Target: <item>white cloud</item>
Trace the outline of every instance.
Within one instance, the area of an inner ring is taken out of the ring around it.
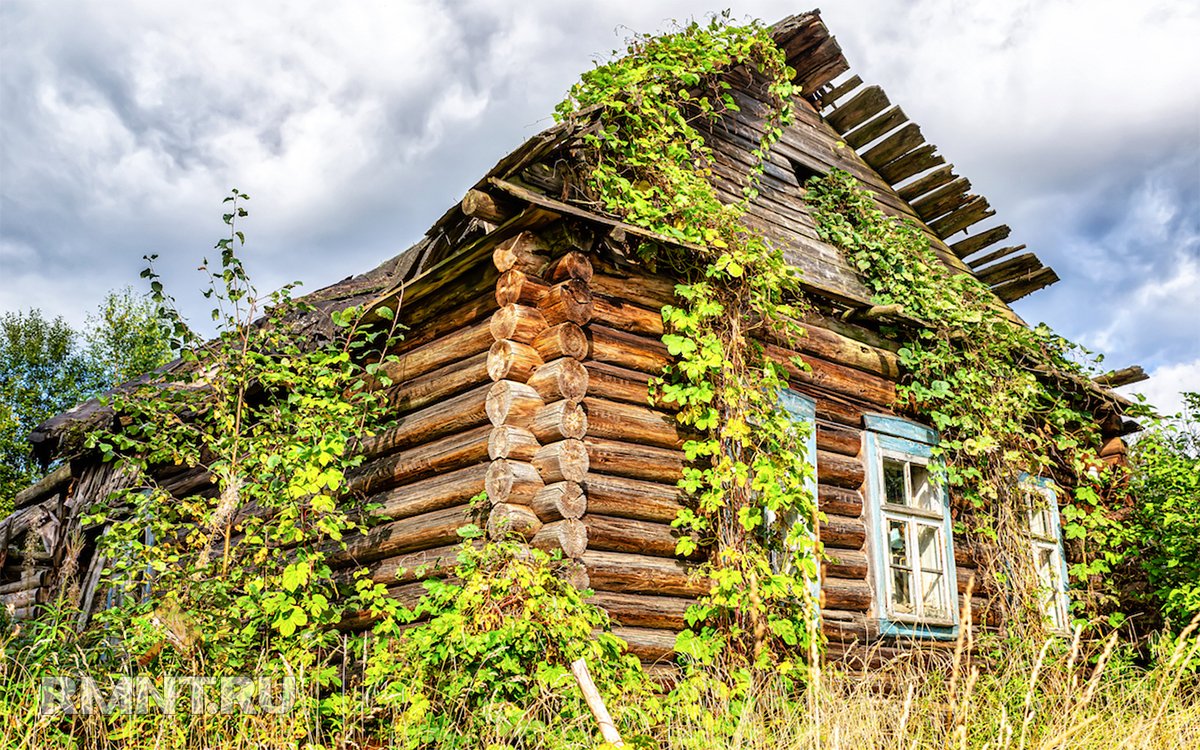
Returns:
[[[1200,392],[1200,358],[1190,361],[1164,366],[1152,371],[1148,380],[1118,390],[1128,395],[1139,393],[1164,416],[1179,413],[1183,407],[1182,392]]]

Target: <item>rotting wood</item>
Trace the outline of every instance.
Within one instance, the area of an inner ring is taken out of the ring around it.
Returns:
[[[668,448],[681,448],[684,442],[674,415],[644,406],[638,406],[589,396],[582,402],[587,411],[588,434],[592,436]]]
[[[878,116],[856,129],[844,135],[845,143],[853,148],[858,149],[868,144],[906,122],[908,118],[898,106],[894,106]]]
[[[1011,281],[993,287],[993,291],[1003,302],[1010,303],[1027,295],[1058,282],[1059,278],[1057,274],[1052,268],[1043,267],[1026,278]]]
[[[519,304],[536,307],[548,293],[550,288],[542,278],[531,275],[516,268],[512,268],[502,273],[496,284],[495,291],[495,298],[498,305],[502,307],[509,304]]]
[[[484,191],[472,189],[468,191],[460,203],[461,209],[465,215],[494,224],[503,224],[517,212],[516,208],[509,202],[498,201],[496,197]]]
[[[966,228],[995,214],[986,199],[981,196],[970,201],[955,211],[930,223],[929,227],[938,237],[947,238]]]
[[[594,314],[594,305],[591,292],[586,282],[572,278],[550,286],[539,306],[548,325],[552,326],[567,322],[583,325],[589,322]]]
[[[919,126],[914,123],[910,122],[861,155],[863,160],[874,167],[886,165],[924,143]]]
[[[1006,281],[1014,279],[1037,270],[1043,266],[1040,260],[1034,253],[1028,252],[1010,258],[1001,262],[978,271],[975,277],[985,284],[993,286]]]
[[[838,106],[832,111],[826,114],[825,119],[838,133],[845,133],[880,112],[890,104],[887,96],[879,86],[871,85],[862,88],[850,99],[844,104]]]
[[[984,267],[993,262],[1026,249],[1026,245],[1022,244],[1014,246],[1007,246],[970,261],[969,266],[976,271]]]
[[[540,274],[550,262],[549,252],[542,240],[534,233],[526,231],[519,233],[497,245],[492,252],[493,265],[502,273],[515,269],[523,273]]]
[[[969,179],[960,177],[912,203],[912,207],[924,221],[929,222],[960,207],[970,198],[967,193],[971,186]]]
[[[552,282],[560,282],[571,279],[577,280],[586,285],[594,275],[594,270],[591,262],[586,254],[578,251],[569,251],[560,257],[551,264],[547,277]]]
[[[981,232],[949,245],[950,250],[959,258],[965,258],[995,243],[1005,239],[1011,234],[1011,228],[1006,225],[1000,225]]]
[[[904,186],[897,189],[898,196],[911,204],[923,195],[939,188],[957,178],[952,164],[948,164],[934,170]]]
[[[929,169],[945,163],[945,159],[936,153],[936,146],[926,144],[915,149],[887,164],[880,166],[877,170],[878,174],[890,185],[895,184]]]

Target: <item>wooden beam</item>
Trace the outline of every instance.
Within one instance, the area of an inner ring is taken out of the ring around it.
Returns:
[[[953,172],[954,166],[950,164],[939,168],[898,189],[897,193],[904,200],[910,203],[921,196],[944,185],[957,177]]]
[[[924,221],[929,222],[959,207],[968,200],[967,193],[971,186],[970,180],[961,177],[911,203],[913,209]]]
[[[1006,303],[1012,302],[1059,281],[1059,277],[1051,267],[1044,267],[1026,279],[1018,280],[1004,283],[993,288],[998,297]]]
[[[894,185],[906,179],[945,162],[945,158],[935,153],[936,146],[926,144],[877,169],[878,174],[890,185]]]
[[[980,269],[990,263],[1018,252],[1026,248],[1025,244],[1014,246],[1007,246],[983,256],[969,263],[970,267],[974,270]]]
[[[816,103],[821,110],[829,107],[855,89],[862,85],[862,80],[858,75],[854,75],[842,83],[836,85],[831,89],[817,96]]]
[[[828,114],[826,120],[837,132],[842,133],[847,132],[880,112],[890,104],[887,96],[879,86],[871,85],[862,89],[851,99]]]
[[[989,267],[977,273],[976,277],[982,282],[989,286],[993,286],[1025,276],[1041,268],[1043,264],[1033,252],[1026,252]]]
[[[862,154],[862,158],[873,167],[877,168],[895,160],[924,143],[919,126],[914,123],[909,123],[904,126],[875,146]]]
[[[1147,380],[1149,376],[1140,365],[1132,366],[1108,372],[1093,379],[1096,384],[1108,388],[1114,388],[1141,382]]]
[[[847,145],[857,149],[873,141],[903,124],[907,121],[907,117],[899,106],[894,106],[882,114],[845,135],[844,139]]]
[[[930,229],[939,237],[945,239],[957,233],[978,222],[995,215],[995,211],[991,207],[986,199],[980,196],[972,200],[957,210],[929,224]]]
[[[1006,225],[1000,225],[968,237],[953,244],[949,245],[950,250],[959,258],[965,258],[995,243],[1005,239],[1011,234],[1011,228]]]

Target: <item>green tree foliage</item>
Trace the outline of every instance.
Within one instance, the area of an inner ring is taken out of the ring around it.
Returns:
[[[39,469],[30,453],[27,437],[30,430],[45,419],[68,408],[95,393],[101,384],[98,370],[90,359],[78,333],[60,317],[50,320],[39,310],[32,309],[27,312],[6,313],[0,320],[0,503],[7,504],[16,492],[38,477]]]
[[[84,331],[77,331],[60,317],[49,320],[40,309],[4,314],[0,321],[0,514],[6,513],[13,494],[37,479],[41,472],[30,453],[27,438],[30,431],[46,419],[104,391],[167,363],[171,351],[152,302],[128,288],[109,293],[89,319]]]
[[[84,333],[86,353],[104,383],[109,386],[124,383],[160,367],[171,359],[172,353],[167,331],[159,319],[155,305],[149,297],[136,293],[130,286],[109,293],[93,314],[88,316],[88,326]]]
[[[1138,437],[1129,456],[1131,472],[1129,490],[1132,500],[1133,554],[1148,581],[1154,601],[1163,616],[1180,628],[1200,613],[1200,392],[1184,393],[1185,410],[1172,418],[1153,419],[1144,433]]]

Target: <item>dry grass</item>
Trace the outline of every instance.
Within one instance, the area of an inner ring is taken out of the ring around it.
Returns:
[[[1196,623],[1159,651],[1152,667],[1132,665],[1115,636],[1097,644],[1059,637],[1032,644],[974,643],[962,640],[951,662],[932,667],[919,651],[866,679],[827,668],[819,685],[798,696],[771,682],[752,691],[736,713],[714,690],[703,709],[687,719],[684,711],[669,711],[654,722],[612,705],[631,746],[731,750],[915,750],[951,748],[985,748],[989,750],[1150,750],[1200,747],[1200,714],[1195,667],[1200,654]],[[9,659],[0,678],[0,745],[6,748],[63,747],[65,742],[82,749],[129,748],[351,748],[376,746],[361,739],[360,729],[373,718],[375,727],[392,725],[396,717],[360,714],[353,692],[342,716],[319,719],[311,708],[280,715],[142,716],[79,717],[74,724],[62,717],[39,716],[34,698],[37,686],[28,667]],[[552,727],[536,735],[540,744],[506,743],[500,726],[492,737],[474,737],[468,746],[486,749],[533,746],[555,748],[591,746],[558,740]]]

